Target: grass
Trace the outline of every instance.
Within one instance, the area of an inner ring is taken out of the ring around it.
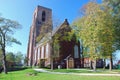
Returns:
[[[86,69],[77,70],[73,69],[53,69],[55,70],[45,69],[52,72],[59,72],[72,73],[89,73],[92,72]]]
[[[25,70],[17,71],[9,72],[6,76],[4,73],[0,74],[0,80],[120,80],[120,77],[112,76],[103,76],[105,77],[101,76],[85,76],[71,75],[65,74],[67,75],[63,74],[58,74],[60,75],[56,74],[43,73],[39,73],[31,69],[27,69]],[[63,71],[65,71],[64,69]]]
[[[115,74],[116,73],[120,73],[120,70],[115,70],[117,69],[110,71],[108,69],[102,70],[104,69],[98,69],[95,71],[88,69],[53,69],[55,70],[45,69],[48,71],[55,72],[59,72],[72,73],[93,73],[94,74],[95,73],[100,74],[98,73],[102,74],[102,73],[106,74],[111,73]]]

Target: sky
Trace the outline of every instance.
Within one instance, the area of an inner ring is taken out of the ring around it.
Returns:
[[[20,51],[24,54],[28,53],[27,52],[28,37],[29,37],[30,26],[32,25],[32,20],[34,11],[37,6],[38,5],[46,7],[52,9],[52,13],[54,18],[58,19],[63,22],[66,18],[68,19],[69,23],[72,23],[73,19],[74,21],[77,16],[78,16],[80,8],[88,2],[90,0],[73,0],[75,1],[71,0],[0,0],[0,13],[2,17],[17,21],[22,25],[22,29],[16,30],[14,35],[13,36],[23,44],[21,45],[13,44],[5,49],[9,52],[13,52],[15,53],[19,51]],[[98,0],[98,3],[102,2],[100,1],[102,0]]]

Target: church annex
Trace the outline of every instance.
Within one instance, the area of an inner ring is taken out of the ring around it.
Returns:
[[[32,24],[30,28],[29,38],[28,45],[27,55],[28,61],[28,66],[32,66],[49,67],[49,69],[52,63],[53,65],[53,67],[56,68],[59,66],[61,66],[63,68],[77,68],[88,67],[90,66],[90,62],[89,58],[84,58],[83,56],[82,47],[80,43],[80,40],[76,40],[75,36],[70,40],[66,40],[64,36],[68,36],[67,35],[66,33],[71,31],[71,29],[69,25],[69,23],[66,18],[65,20],[57,29],[53,31],[52,22],[52,10],[48,8],[40,6],[37,6],[37,7],[34,12],[33,16],[33,20]],[[57,36],[57,43],[55,43],[55,39]],[[99,67],[103,65],[100,64],[97,64]]]

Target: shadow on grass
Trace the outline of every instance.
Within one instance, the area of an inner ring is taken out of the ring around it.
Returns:
[[[7,69],[9,73],[10,72],[15,71],[19,71],[31,68],[29,67],[17,66],[13,66],[15,67],[9,68]]]

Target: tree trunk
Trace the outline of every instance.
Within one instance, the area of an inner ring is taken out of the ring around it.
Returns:
[[[50,56],[51,60],[50,58],[51,70],[55,69],[54,68],[53,63],[53,55],[54,51],[53,46],[53,39],[52,37],[51,44],[51,52]]]
[[[84,60],[83,51],[82,54],[82,68],[84,68]]]
[[[51,64],[51,70],[53,70],[55,68],[53,67],[53,53],[51,52],[51,55],[50,55],[51,56],[50,63]],[[53,51],[53,50],[52,50]]]
[[[111,71],[113,67],[113,63],[112,56],[110,58],[109,70]]]
[[[93,69],[92,62],[92,60],[90,60],[90,69]]]
[[[103,70],[105,70],[106,64],[106,62],[104,58],[103,60]]]
[[[53,67],[53,58],[51,58],[51,70],[55,69]]]
[[[94,63],[93,70],[96,71],[96,60],[95,58]]]
[[[7,74],[7,70],[6,61],[6,51],[5,50],[6,44],[5,40],[6,42],[6,37],[4,33],[3,35],[3,43],[2,47],[3,59],[3,63],[4,73]]]
[[[2,49],[3,55],[3,63],[4,73],[7,74],[7,73],[6,60],[5,49],[6,48]]]

